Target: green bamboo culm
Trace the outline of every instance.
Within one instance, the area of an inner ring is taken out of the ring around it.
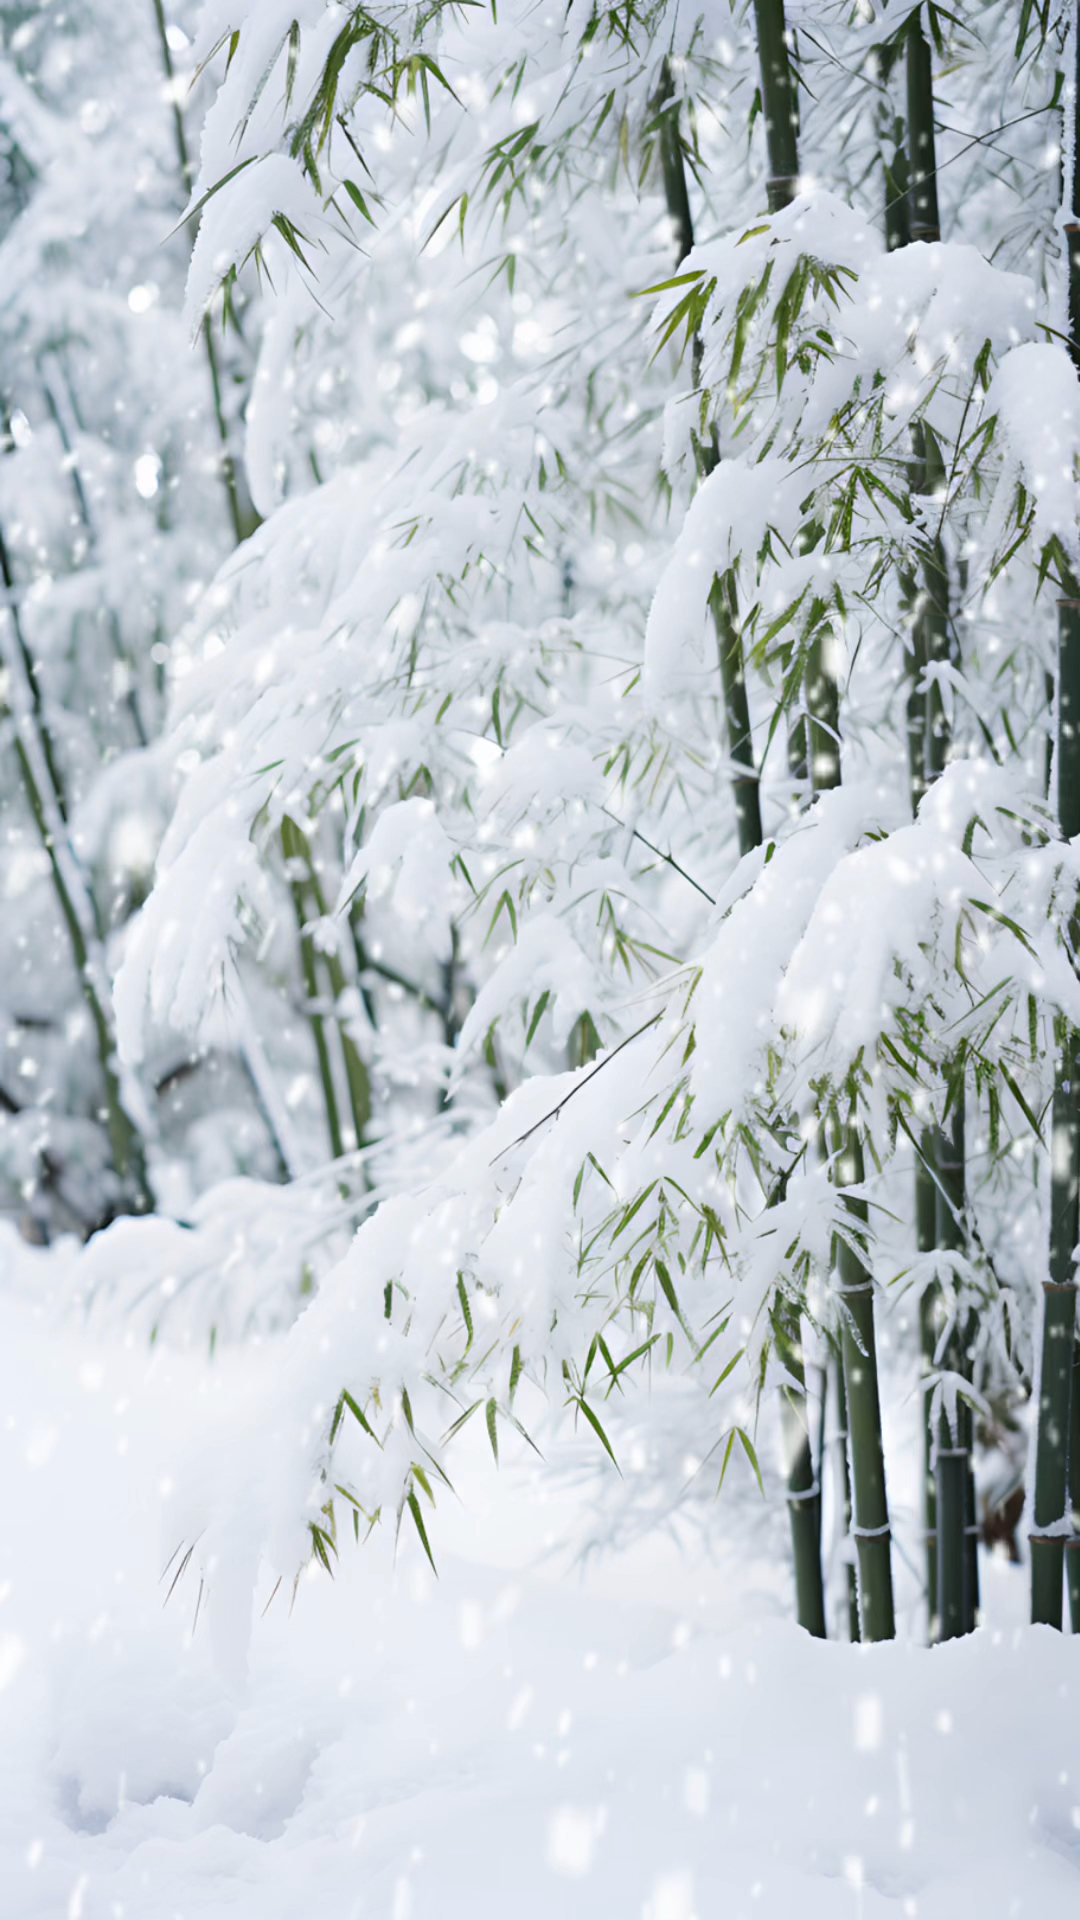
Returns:
[[[912,14],[907,25],[906,71],[907,91],[909,198],[909,228],[911,241],[932,243],[940,240],[935,141],[933,82],[930,48],[924,33],[920,8]]]
[[[231,438],[225,414],[219,362],[208,314],[200,328],[210,381],[215,422],[220,446],[219,472],[226,496],[235,543],[239,545],[257,529],[262,522],[241,482],[241,477],[231,445]],[[190,196],[195,177],[191,161],[162,0],[152,0],[162,65],[172,106],[173,135],[184,199]]]
[[[763,838],[758,777],[754,761],[752,733],[742,642],[735,618],[734,582],[729,577],[715,579],[709,599],[716,637],[729,750],[740,856],[761,845]],[[659,146],[666,203],[674,230],[677,254],[676,265],[680,267],[695,243],[684,148],[670,62],[665,57],[651,106],[659,127]],[[706,480],[719,462],[715,439],[696,443],[699,480]],[[695,338],[693,350],[695,384],[700,376],[701,342]]]
[[[1033,1526],[1031,1536],[1031,1613],[1033,1622],[1061,1626],[1067,1481],[1076,1318],[1076,1279],[1072,1256],[1080,1236],[1080,1034],[1063,1020],[1058,1026],[1058,1051],[1051,1117],[1051,1198],[1048,1274],[1045,1283],[1037,1426]],[[1071,595],[1058,600],[1058,626],[1056,772],[1058,820],[1063,839],[1072,839],[1080,830],[1080,599]],[[1080,918],[1074,908],[1069,924],[1069,945],[1075,957],[1080,930]]]
[[[693,225],[680,123],[679,107],[669,58],[665,57],[661,64],[660,76],[650,104],[657,131],[666,205],[674,232],[677,264],[681,265],[694,245]]]
[[[341,1012],[341,1000],[348,984],[339,954],[332,952],[318,952],[308,926],[313,916],[324,917],[327,909],[307,838],[296,822],[287,816],[282,821],[281,840],[297,923],[307,1016],[311,1028],[332,1156],[339,1160],[346,1151],[364,1144],[371,1112],[370,1076]],[[332,1027],[340,1050],[351,1123],[348,1137],[343,1127],[328,1033]],[[320,992],[319,962],[325,967],[333,1008],[328,1018]]]
[[[884,1465],[873,1300],[873,1283],[866,1252],[867,1204],[860,1196],[843,1194],[849,1230],[838,1238],[837,1274],[843,1362],[849,1421],[861,1636],[867,1642],[896,1637],[891,1564],[891,1538]],[[855,1125],[845,1125],[835,1167],[836,1184],[841,1191],[861,1183],[864,1175],[862,1147]]]
[[[769,172],[767,186],[769,211],[775,214],[791,204],[798,190],[798,115],[796,86],[791,57],[783,0],[754,0],[759,62],[761,94]]]
[[[734,584],[729,574],[714,581],[709,601],[716,633],[730,757],[732,764],[732,783],[740,855],[744,854],[761,845],[763,837],[758,776],[755,767],[742,642],[734,617]]]
[[[842,1351],[837,1351],[830,1369],[835,1385],[837,1408],[837,1432],[835,1437],[837,1450],[837,1479],[840,1491],[845,1542],[850,1542],[852,1526],[852,1501],[849,1459],[849,1437],[847,1399],[844,1378]],[[859,1615],[857,1571],[853,1562],[849,1559],[846,1564],[847,1616],[849,1642],[856,1643],[861,1639]]]
[[[955,1431],[944,1414],[939,1415],[935,1440],[938,1632],[943,1641],[973,1631],[978,1603],[977,1539],[974,1533],[974,1487],[971,1465],[972,1426],[970,1408],[962,1403],[956,1409]],[[937,1176],[935,1203],[935,1244],[941,1251],[959,1253],[966,1247],[965,1214],[965,1108],[962,1084],[953,1102],[950,1127],[939,1130],[933,1144]],[[966,1350],[971,1329],[954,1327],[945,1359],[950,1371],[967,1375],[970,1368]]]
[[[1067,1483],[1072,1533],[1064,1541],[1064,1568],[1070,1627],[1073,1634],[1080,1634],[1080,1341],[1074,1340],[1072,1373],[1070,1393],[1070,1426]]]
[[[921,580],[909,589],[913,610],[907,725],[913,812],[947,765],[953,743],[939,675],[932,671],[954,661],[947,562],[933,503],[946,487],[945,466],[933,428],[925,420],[915,425],[909,475],[911,494],[922,498],[927,525],[921,544]],[[924,1456],[935,1464],[926,1487],[927,1583],[930,1637],[948,1638],[973,1629],[978,1605],[978,1547],[972,1450],[974,1434],[970,1406],[959,1405],[955,1435],[943,1415],[933,1433],[924,1418]],[[932,63],[920,13],[914,12],[904,28],[907,108],[908,232],[911,242],[940,240]],[[926,1130],[916,1171],[916,1232],[920,1250],[964,1251],[964,1109],[962,1081],[954,1104],[952,1132]],[[920,1318],[923,1374],[933,1368],[940,1330],[940,1291],[936,1283],[924,1293]],[[947,1357],[950,1370],[966,1374],[970,1329],[956,1329]],[[935,1190],[933,1240],[925,1246],[929,1224],[929,1182]]]
[[[1051,1195],[1048,1272],[1044,1292],[1031,1547],[1031,1621],[1061,1628],[1063,1607],[1063,1585],[1076,1335],[1076,1278],[1072,1255],[1080,1235],[1080,1036],[1063,1020],[1056,1036],[1058,1047],[1051,1117]],[[1080,831],[1080,585],[1066,568],[1058,608],[1055,762],[1058,822],[1062,838],[1069,841]],[[1069,349],[1080,373],[1080,183],[1074,153],[1072,177],[1066,184]],[[1080,918],[1074,906],[1068,926],[1068,942],[1075,965],[1080,935]],[[1074,8],[1072,38],[1075,80],[1080,77],[1080,21]],[[1074,88],[1071,103],[1074,143],[1080,107]],[[1075,1576],[1070,1563],[1070,1611]]]
[[[1078,1215],[1078,1163],[1080,1159],[1080,1125],[1076,1089],[1080,1065],[1080,1047],[1075,1029],[1064,1029],[1054,1087],[1051,1128],[1051,1200],[1049,1277],[1043,1284],[1042,1349],[1039,1376],[1033,1524],[1031,1535],[1031,1621],[1061,1627],[1067,1483],[1076,1316],[1076,1281],[1071,1257],[1080,1235]]]
[[[935,1279],[922,1292],[919,1309],[921,1368],[923,1383],[923,1511],[925,1542],[925,1569],[928,1621],[928,1638],[931,1643],[938,1637],[937,1495],[934,1456],[934,1433],[929,1411],[929,1393],[925,1382],[934,1369],[941,1319],[941,1290]],[[934,1132],[929,1128],[924,1130],[915,1164],[915,1224],[917,1253],[922,1256],[932,1253],[937,1245],[937,1189],[934,1174]]]
[[[821,1493],[812,1453],[804,1355],[798,1342],[798,1317],[793,1338],[777,1337],[777,1351],[795,1385],[781,1388],[781,1414],[788,1503],[796,1588],[796,1613],[799,1624],[814,1637],[826,1638],[824,1587],[821,1562]]]

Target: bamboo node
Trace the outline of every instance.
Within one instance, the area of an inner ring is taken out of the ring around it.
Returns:
[[[821,1493],[820,1482],[815,1481],[810,1487],[798,1490],[785,1489],[785,1497],[789,1504],[798,1504],[811,1501],[819,1497]]]
[[[851,1533],[857,1539],[869,1539],[884,1538],[891,1535],[891,1525],[887,1522],[881,1526],[873,1528],[862,1527],[857,1525],[851,1526]]]

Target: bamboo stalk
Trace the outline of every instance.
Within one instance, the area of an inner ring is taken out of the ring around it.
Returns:
[[[930,49],[923,32],[920,7],[911,15],[907,28],[906,70],[909,155],[909,220],[911,241],[932,243],[940,240],[935,141],[933,81]]]
[[[1051,1199],[1049,1277],[1043,1284],[1044,1302],[1038,1408],[1033,1523],[1031,1538],[1032,1621],[1062,1626],[1062,1586],[1072,1382],[1076,1319],[1076,1282],[1071,1257],[1080,1234],[1077,1203],[1080,1144],[1075,1078],[1080,1070],[1080,1049],[1074,1029],[1065,1033],[1053,1098],[1051,1140]]]
[[[335,1020],[342,1054],[355,1146],[363,1146],[371,1115],[371,1086],[367,1067],[348,1029],[341,1011],[341,1001],[349,985],[339,954],[331,949],[321,954],[335,1003]],[[327,908],[316,866],[310,849],[305,839],[302,852],[308,869],[308,881],[318,914],[325,918]]]
[[[849,1441],[847,1399],[844,1377],[842,1353],[837,1351],[831,1372],[835,1383],[838,1427],[837,1435],[839,1472],[838,1478],[841,1494],[845,1544],[850,1540],[852,1529],[852,1495],[848,1447]],[[854,1563],[848,1559],[846,1563],[847,1609],[849,1641],[856,1644],[861,1638],[859,1614],[857,1571]]]
[[[0,577],[6,598],[17,657],[12,665],[17,677],[22,680],[34,729],[40,746],[49,788],[61,820],[66,826],[68,815],[66,792],[44,706],[38,666],[27,643],[18,605],[16,584],[4,535],[0,528]]]
[[[1074,1341],[1070,1401],[1070,1421],[1068,1475],[1069,1500],[1073,1538],[1066,1541],[1064,1556],[1071,1631],[1075,1634],[1080,1633],[1080,1341]]]
[[[693,247],[693,226],[679,121],[679,110],[669,58],[665,57],[661,64],[660,77],[650,105],[659,125],[659,146],[666,202],[674,230],[677,260],[680,266]]]
[[[873,1282],[866,1255],[867,1204],[860,1196],[845,1196],[850,1235],[838,1236],[837,1291],[839,1297],[843,1362],[850,1428],[855,1540],[857,1556],[861,1635],[867,1641],[890,1639],[896,1635],[891,1566],[891,1539],[883,1451],[873,1301]],[[842,1191],[863,1181],[863,1154],[857,1130],[851,1123],[845,1125],[835,1171],[837,1187]]]
[[[792,1542],[796,1592],[796,1614],[800,1625],[814,1637],[826,1638],[825,1603],[821,1559],[821,1490],[814,1463],[809,1426],[804,1355],[799,1344],[797,1315],[794,1339],[777,1338],[777,1352],[797,1385],[781,1388],[781,1416],[786,1470],[787,1496]]]
[[[920,1341],[923,1400],[922,1438],[923,1446],[923,1502],[928,1630],[928,1638],[931,1643],[938,1637],[939,1619],[937,1545],[937,1502],[934,1457],[935,1436],[929,1414],[929,1396],[924,1382],[934,1367],[940,1327],[940,1288],[936,1280],[923,1290],[920,1300]],[[915,1219],[917,1252],[922,1256],[933,1252],[936,1246],[936,1185],[931,1169],[933,1157],[933,1133],[928,1129],[923,1133],[915,1166]]]
[[[282,821],[281,840],[298,926],[307,1015],[312,1030],[332,1152],[337,1159],[351,1146],[363,1146],[372,1110],[369,1072],[348,1029],[340,1006],[349,985],[339,955],[332,951],[318,952],[308,928],[312,905],[317,916],[326,917],[326,904],[307,838],[294,821],[287,817]],[[339,1043],[352,1124],[352,1138],[347,1140],[342,1124],[327,1033],[327,1022],[320,999],[319,960],[325,968],[334,1005],[331,1018]]]
[[[744,855],[763,842],[759,781],[755,767],[742,642],[731,613],[732,585],[728,575],[723,582],[715,580],[709,600],[717,637],[722,687],[728,732],[729,755],[735,769],[732,779],[740,854]]]
[[[41,383],[46,406],[56,428],[65,457],[65,466],[70,475],[78,515],[91,548],[96,550],[99,545],[98,534],[78,465],[74,443],[61,407],[49,382],[42,372]],[[117,663],[131,678],[124,695],[138,745],[145,748],[149,738],[133,681],[134,675],[132,662],[124,646],[119,620],[114,607],[108,607],[107,620],[112,651]]]
[[[978,1605],[978,1544],[972,1451],[973,1423],[969,1405],[958,1407],[956,1436],[943,1418],[935,1435],[924,1421],[924,1453],[936,1463],[933,1490],[927,1474],[926,1508],[928,1608],[931,1639],[936,1626],[944,1639],[973,1629]],[[939,528],[926,537],[921,556],[922,582],[915,601],[908,706],[909,765],[913,811],[947,764],[953,743],[939,676],[926,677],[931,667],[948,665],[952,657],[948,567]],[[910,240],[932,242],[940,239],[932,62],[919,11],[914,12],[906,26],[908,220]],[[916,1211],[920,1253],[928,1227],[928,1180],[936,1191],[932,1246],[959,1253],[966,1247],[963,1096],[956,1102],[952,1137],[928,1129],[923,1142],[923,1165],[916,1167]],[[927,424],[919,423],[913,433],[914,458],[909,467],[910,492],[924,497],[927,513],[947,482],[938,442]],[[941,1296],[935,1284],[924,1296],[920,1317],[923,1372],[934,1366]],[[952,1370],[967,1372],[967,1335],[955,1339],[949,1357]]]
[[[767,186],[769,210],[774,214],[789,206],[797,193],[799,172],[797,95],[791,60],[783,0],[754,0],[762,100],[769,171]]]
[[[1062,1617],[1062,1582],[1077,1290],[1073,1256],[1080,1232],[1080,1033],[1063,1024],[1053,1095],[1051,1130],[1051,1192],[1048,1277],[1043,1286],[1044,1304],[1036,1445],[1035,1492],[1031,1548],[1033,1621],[1060,1626]],[[1064,840],[1080,833],[1080,599],[1070,596],[1058,600],[1057,776],[1059,825]],[[1075,957],[1080,929],[1080,917],[1074,909],[1069,925],[1069,944]]]
[[[947,1639],[974,1630],[978,1602],[977,1538],[968,1529],[974,1525],[974,1486],[971,1463],[972,1422],[969,1407],[958,1405],[956,1433],[942,1414],[936,1437],[936,1480],[938,1568],[938,1613],[940,1638]],[[965,1213],[965,1109],[962,1091],[954,1103],[951,1130],[939,1130],[934,1145],[937,1179],[935,1202],[935,1244],[944,1251],[962,1252],[966,1246]],[[966,1347],[969,1330],[954,1332],[946,1358],[952,1371],[967,1373]]]
[[[219,363],[208,315],[201,329],[211,388],[214,417],[221,449],[219,469],[227,500],[235,541],[238,546],[261,524],[261,518],[242,490],[225,414]],[[190,196],[194,177],[167,30],[163,0],[152,0],[162,62],[172,113],[175,147],[185,199]]]
[[[842,1360],[850,1446],[861,1638],[871,1640],[895,1637],[891,1563],[891,1540],[885,1480],[873,1302],[873,1280],[866,1255],[867,1206],[862,1198],[851,1197],[844,1202],[852,1222],[852,1239],[837,1235],[835,1258],[835,1286],[839,1298]],[[815,793],[835,789],[843,780],[839,734],[839,692],[823,639],[817,641],[806,683],[807,737],[811,743],[810,768]],[[862,1182],[863,1154],[857,1128],[849,1122],[842,1128],[840,1147],[834,1167],[834,1181],[840,1189]]]

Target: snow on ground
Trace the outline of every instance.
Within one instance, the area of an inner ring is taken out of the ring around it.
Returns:
[[[255,1623],[246,1681],[216,1669],[204,1616],[192,1634],[197,1586],[186,1578],[163,1607],[162,1514],[193,1434],[223,1422],[270,1359],[265,1347],[200,1356],[107,1344],[49,1324],[26,1300],[0,1296],[0,1908],[4,1920],[308,1920],[504,1920],[575,1920],[882,1920],[886,1917],[1072,1920],[1080,1897],[1080,1646],[1047,1630],[1021,1629],[1022,1575],[987,1568],[992,1624],[967,1641],[929,1652],[907,1643],[867,1650],[812,1643],[781,1615],[782,1597],[733,1557],[696,1565],[661,1542],[606,1559],[584,1580],[542,1548],[571,1519],[570,1502],[544,1501],[524,1464],[499,1473],[466,1455],[462,1507],[439,1514],[437,1583],[409,1539],[392,1567],[388,1541],[345,1554],[339,1578],[305,1577],[290,1615],[283,1593]]]

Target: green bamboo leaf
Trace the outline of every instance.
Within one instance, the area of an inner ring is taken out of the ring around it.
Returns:
[[[687,1338],[694,1345],[694,1338],[684,1317],[668,1268],[659,1258],[654,1258],[654,1269],[665,1297]]]
[[[732,1357],[723,1369],[710,1390],[709,1398],[711,1398],[732,1372],[745,1352],[745,1348],[740,1348]]]
[[[473,1343],[474,1332],[473,1321],[463,1275],[459,1272],[457,1276],[457,1291],[467,1334],[466,1344],[462,1358],[467,1355]]]
[[[365,197],[357,185],[349,178],[345,178],[342,183],[350,199],[364,218],[374,227],[376,223],[370,211]]]
[[[569,1403],[577,1406],[597,1435],[616,1469],[621,1474],[613,1449],[600,1421],[582,1394],[570,1395]]]
[[[438,1578],[437,1569],[433,1556],[420,1507],[415,1492],[409,1491],[406,1502],[412,1517],[424,1551],[433,1571]]]
[[[1043,1141],[1040,1124],[1011,1072],[1003,1060],[999,1060],[998,1068],[1008,1087],[1040,1143],[1046,1145]]]
[[[497,1411],[496,1402],[492,1397],[486,1401],[485,1413],[488,1437],[496,1464],[498,1464]]]
[[[339,1404],[347,1407],[362,1428],[377,1445],[382,1445],[357,1402],[348,1390],[343,1390]]]
[[[734,1431],[741,1443],[752,1468],[760,1490],[764,1497],[764,1488],[761,1474],[755,1450],[751,1441],[744,1429],[737,1427]]]
[[[526,1036],[525,1045],[526,1051],[533,1039],[540,1021],[550,1001],[550,989],[545,989],[538,998],[531,1017]]]

